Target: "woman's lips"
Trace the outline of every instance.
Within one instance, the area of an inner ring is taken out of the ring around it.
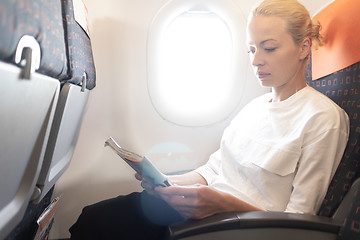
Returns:
[[[259,79],[263,79],[271,75],[270,73],[262,72],[257,72],[256,75],[257,75]]]

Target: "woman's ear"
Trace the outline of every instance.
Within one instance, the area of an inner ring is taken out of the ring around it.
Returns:
[[[311,42],[310,37],[309,39],[308,37],[304,39],[300,46],[300,60],[303,60],[308,58],[310,54],[311,48]]]

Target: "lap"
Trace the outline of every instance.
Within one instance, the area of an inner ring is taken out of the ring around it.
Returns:
[[[135,193],[110,199],[85,207],[82,212],[78,220],[70,229],[72,235],[72,239],[161,239],[167,228],[167,226],[182,221],[182,217],[165,202],[146,193],[147,192]]]

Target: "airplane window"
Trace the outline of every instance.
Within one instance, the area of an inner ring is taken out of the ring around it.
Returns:
[[[241,54],[237,46],[239,42],[239,34],[234,32],[237,27],[242,32],[241,26],[235,26],[233,22],[229,22],[229,18],[221,8],[207,4],[205,0],[200,4],[171,8],[174,13],[162,17],[160,26],[153,26],[153,30],[157,33],[156,37],[149,38],[148,70],[149,76],[148,87],[151,100],[157,112],[165,119],[176,124],[186,126],[203,126],[213,124],[227,118],[235,108],[240,99],[243,88],[241,82],[241,76],[237,75],[235,63],[239,64],[237,55]],[[156,17],[161,18],[161,14]],[[167,10],[163,7],[162,11]],[[226,7],[225,3],[222,8]],[[223,11],[215,11],[220,9]]]

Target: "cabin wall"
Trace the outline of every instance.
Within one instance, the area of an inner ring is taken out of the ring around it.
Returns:
[[[154,109],[147,93],[146,45],[148,30],[152,20],[156,13],[168,0],[84,0],[88,10],[88,21],[97,75],[97,87],[91,92],[78,143],[71,163],[68,169],[55,186],[54,197],[61,195],[61,202],[56,214],[55,221],[51,232],[50,239],[64,238],[69,237],[68,228],[75,222],[83,207],[101,200],[136,191],[141,190],[139,184],[134,178],[134,172],[109,149],[104,147],[104,142],[109,136],[113,136],[122,146],[143,154],[149,154],[157,166],[164,172],[174,172],[196,168],[207,161],[208,156],[218,148],[222,132],[235,112],[226,120],[219,123],[204,127],[183,127],[175,125],[161,118]],[[242,106],[252,98],[267,91],[260,87],[249,65],[246,83],[246,92],[241,103],[236,111],[240,110]],[[313,15],[330,0],[303,0],[301,1]],[[151,149],[163,143],[173,143],[177,146],[182,146],[188,151],[177,151],[173,149],[163,152],[151,153]],[[255,1],[234,0],[239,6],[245,19]]]

